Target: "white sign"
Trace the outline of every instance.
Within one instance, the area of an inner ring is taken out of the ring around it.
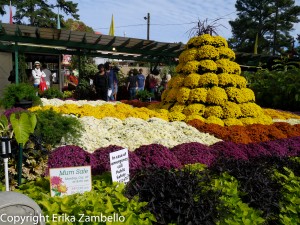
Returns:
[[[69,195],[77,193],[81,193],[92,190],[91,168],[91,166],[83,166],[81,167],[72,167],[58,168],[54,168],[50,169],[50,182],[51,196],[58,196]]]
[[[123,149],[118,151],[110,153],[110,161],[112,177],[112,181],[125,183],[129,182],[129,164],[128,149]]]

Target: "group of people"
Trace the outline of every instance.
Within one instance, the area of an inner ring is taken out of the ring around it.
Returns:
[[[95,75],[94,78],[93,83],[95,87],[97,98],[106,101],[112,101],[117,100],[118,84],[117,74],[116,76],[117,71],[115,70],[110,62],[106,62],[105,64],[99,64],[98,67],[98,71]]]
[[[129,73],[127,85],[127,90],[129,93],[129,99],[132,100],[136,98],[136,95],[138,91],[146,90],[152,93],[154,97],[154,99],[159,97],[160,94],[167,88],[167,84],[170,79],[171,79],[171,75],[166,75],[160,82],[156,75],[151,74],[147,75],[148,76],[143,75],[143,70],[144,69],[140,68],[137,75],[134,75],[134,71],[130,69]]]
[[[50,70],[49,69],[48,70],[46,65],[41,66],[41,63],[38,61],[37,60],[34,64],[34,69],[32,70],[30,79],[33,83],[34,88],[35,87],[39,87],[41,83],[41,82],[43,79],[48,89],[50,86],[50,82],[52,74]],[[12,82],[10,83],[15,83],[15,66],[11,72],[10,71],[10,76],[8,77],[8,81]]]

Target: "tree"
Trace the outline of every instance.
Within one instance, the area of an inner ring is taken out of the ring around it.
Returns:
[[[71,15],[74,19],[79,19],[78,11],[77,6],[78,4],[71,1],[57,0],[57,4],[49,4],[47,0],[26,0],[28,1],[20,0],[13,0],[12,3],[16,8],[16,13],[14,17],[14,21],[18,24],[26,24],[34,26],[45,27],[56,27],[57,23],[57,12],[54,11],[60,9],[67,15]],[[25,21],[28,20],[28,23]]]
[[[233,21],[229,21],[232,28],[233,37],[229,39],[230,46],[237,51],[246,52],[253,52],[256,38],[257,35],[257,45],[258,53],[264,53],[268,54],[275,53],[281,53],[291,46],[291,40],[293,39],[290,33],[293,29],[293,24],[299,22],[300,10],[300,6],[296,6],[294,0],[237,0],[235,5],[237,12],[238,18]]]
[[[94,32],[93,28],[90,27],[84,24],[83,22],[74,20],[73,19],[69,19],[65,21],[64,20],[63,24],[66,29],[74,31],[89,32],[93,32],[94,34]]]

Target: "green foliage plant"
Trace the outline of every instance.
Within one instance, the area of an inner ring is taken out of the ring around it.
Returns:
[[[4,89],[3,96],[0,100],[0,103],[5,109],[13,107],[16,103],[22,100],[32,101],[33,105],[37,105],[41,103],[40,98],[37,94],[38,90],[37,89],[33,87],[33,85],[26,83],[22,83],[18,84],[11,84],[7,85]]]
[[[136,97],[142,101],[144,101],[149,100],[149,99],[154,97],[154,94],[146,90],[141,90],[137,92]]]
[[[238,181],[233,177],[226,173],[222,173],[221,176],[216,179],[212,183],[212,190],[219,191],[223,194],[219,198],[221,203],[218,207],[218,211],[220,212],[220,220],[216,223],[219,225],[226,225],[224,224],[233,225],[241,225],[239,224],[252,225],[265,224],[265,219],[261,217],[262,211],[251,208],[248,204],[244,203],[240,197],[242,193],[238,192]]]
[[[36,112],[37,118],[37,125],[35,130],[34,135],[41,138],[42,142],[49,147],[53,147],[60,143],[61,139],[64,138],[66,142],[70,140],[78,140],[81,134],[82,127],[78,119],[74,117],[70,116],[65,116],[50,109],[51,110],[40,110]]]
[[[279,70],[281,71],[272,70],[274,71],[265,70],[261,70],[255,73],[247,72],[243,74],[247,80],[250,88],[254,91],[256,98],[256,103],[264,107],[284,109],[284,110],[299,111],[300,109],[300,69],[289,69],[285,71]]]
[[[7,117],[3,114],[0,117],[0,136],[3,137],[7,137],[12,138],[13,134],[12,129],[11,131],[11,126],[8,121]]]
[[[287,225],[300,224],[300,214],[299,216],[300,208],[300,177],[295,175],[293,171],[290,169],[286,167],[284,167],[284,171],[280,173],[279,171],[275,171],[274,175],[277,180],[283,185],[282,193],[283,197],[280,203],[280,215],[279,215],[281,223]]]
[[[10,119],[15,136],[15,138],[18,144],[22,144],[24,146],[29,139],[30,134],[32,134],[33,133],[37,123],[37,119],[35,114],[31,113],[23,112],[19,114],[12,113],[14,114],[11,114]]]
[[[63,93],[56,88],[51,87],[49,88],[42,93],[41,92],[41,97],[48,98],[46,99],[61,98],[59,99],[63,98]]]
[[[79,225],[80,224],[103,224],[146,225],[150,225],[156,222],[155,216],[148,211],[144,209],[146,202],[139,202],[138,198],[130,199],[130,200],[124,196],[124,185],[117,183],[111,183],[111,179],[110,175],[105,174],[101,176],[93,177],[93,184],[92,190],[81,194],[76,194],[60,197],[50,197],[50,183],[48,178],[40,178],[35,181],[29,182],[20,186],[18,191],[32,198],[41,208],[45,216],[49,216],[51,219],[53,214],[61,215],[65,214],[75,217],[75,221],[67,224]],[[96,221],[86,221],[96,216],[113,216],[115,213],[118,217],[122,216],[126,219],[124,222],[114,222],[112,223]],[[80,218],[84,213],[86,220],[80,221]],[[52,221],[49,221],[49,224],[57,224]]]

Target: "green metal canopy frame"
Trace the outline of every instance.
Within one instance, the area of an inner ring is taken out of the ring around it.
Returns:
[[[46,28],[23,25],[0,23],[0,51],[15,53],[15,65],[16,73],[18,70],[18,56],[19,52],[26,53],[56,54],[59,55],[63,54],[85,56],[99,57],[115,59],[140,61],[149,62],[160,62],[169,64],[176,61],[175,60],[184,49],[184,44],[180,43],[168,43],[132,38],[121,37],[90,33],[91,32],[82,32],[50,28]]]

